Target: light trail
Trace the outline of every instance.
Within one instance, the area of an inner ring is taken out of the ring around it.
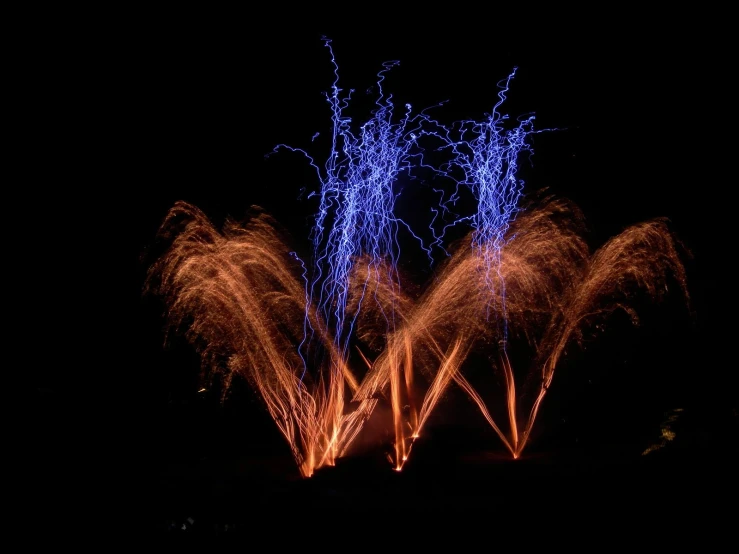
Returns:
[[[424,111],[414,115],[410,104],[405,104],[405,111],[399,122],[393,122],[394,107],[392,96],[384,94],[383,83],[387,74],[398,62],[386,62],[377,76],[378,95],[372,117],[357,129],[352,129],[352,119],[344,115],[354,90],[343,96],[339,83],[338,66],[329,39],[324,39],[325,46],[329,49],[334,70],[335,80],[326,98],[331,108],[332,131],[330,152],[322,170],[306,151],[282,144],[277,146],[274,152],[284,148],[304,155],[315,170],[320,184],[319,207],[311,235],[313,243],[313,272],[307,288],[306,310],[315,305],[327,327],[321,331],[334,337],[335,348],[345,360],[348,356],[350,340],[356,320],[365,299],[363,293],[351,314],[347,309],[350,276],[356,259],[368,255],[370,270],[378,282],[385,282],[398,296],[401,286],[397,270],[399,255],[398,233],[400,226],[408,230],[430,257],[430,251],[404,221],[395,215],[395,202],[398,195],[393,187],[401,173],[413,178],[411,169],[424,164],[418,139],[427,133],[425,126],[434,124]],[[382,307],[388,331],[392,331],[395,324],[394,302]],[[370,292],[368,272],[364,293]],[[306,332],[306,343],[311,340]]]
[[[581,341],[593,326],[619,309],[638,319],[629,299],[639,292],[658,300],[674,282],[689,301],[685,272],[675,239],[664,219],[630,226],[591,255],[585,242],[582,213],[570,202],[548,198],[522,209],[523,183],[517,176],[519,156],[531,150],[527,139],[534,133],[532,116],[520,119],[512,129],[500,112],[516,70],[501,85],[498,102],[484,121],[462,121],[447,129],[421,112],[414,116],[410,104],[396,123],[392,98],[382,85],[396,62],[386,62],[377,76],[377,94],[371,118],[357,128],[345,114],[353,91],[343,96],[330,39],[323,40],[331,55],[335,80],[326,98],[331,110],[331,150],[322,168],[305,150],[279,144],[275,149],[302,153],[317,173],[319,206],[311,232],[312,260],[305,264],[289,247],[275,220],[259,212],[242,225],[229,220],[219,232],[199,209],[180,201],[168,213],[158,235],[169,247],[150,269],[145,289],[165,299],[169,328],[182,331],[201,356],[205,377],[222,379],[224,394],[235,375],[248,380],[287,441],[300,472],[305,477],[345,456],[380,401],[391,407],[394,455],[390,456],[394,469],[401,471],[418,439],[453,382],[466,392],[514,459],[524,451],[543,401],[567,346]],[[448,213],[466,187],[478,205],[474,214],[457,217],[437,234],[431,226],[434,241],[429,248],[395,212],[398,177],[411,178],[419,166],[452,178],[455,190],[441,195],[437,213]],[[406,229],[431,260],[431,248],[440,246],[448,255],[424,290],[412,295],[400,276],[399,230]],[[488,360],[503,389],[499,398],[485,398],[474,385],[468,356],[474,353]],[[450,155],[438,170],[425,163],[420,140],[426,136],[442,142],[438,152]],[[511,338],[527,346],[532,367],[514,368],[508,353]],[[443,244],[448,227],[467,223],[472,231],[453,247]],[[356,347],[362,372],[350,370],[350,347]]]

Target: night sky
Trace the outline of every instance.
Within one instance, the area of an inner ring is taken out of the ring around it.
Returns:
[[[438,422],[438,445],[418,446],[416,465],[403,485],[388,484],[372,452],[366,466],[344,468],[310,486],[328,503],[322,482],[349,504],[355,482],[382,482],[391,495],[420,494],[429,479],[438,484],[436,492],[494,486],[494,475],[521,484],[529,471],[548,483],[578,482],[580,470],[590,475],[619,474],[605,459],[635,460],[643,446],[659,440],[661,423],[678,408],[683,419],[671,452],[639,474],[646,480],[670,469],[684,474],[713,451],[721,468],[736,456],[737,375],[722,353],[727,300],[718,280],[724,269],[720,209],[710,191],[721,188],[716,118],[722,111],[724,81],[720,45],[698,41],[699,22],[669,28],[649,22],[614,25],[564,23],[538,34],[519,17],[472,27],[442,16],[401,26],[384,16],[362,26],[316,24],[297,29],[259,20],[242,30],[201,23],[192,15],[137,22],[108,36],[106,26],[93,33],[67,34],[34,50],[37,62],[28,91],[33,102],[32,143],[37,151],[30,175],[51,187],[32,218],[64,233],[54,273],[52,322],[42,327],[56,356],[34,371],[35,466],[45,477],[39,493],[62,505],[69,490],[66,472],[79,470],[130,507],[129,518],[136,519],[137,502],[148,505],[147,521],[161,525],[192,512],[207,519],[209,502],[230,506],[229,487],[250,494],[263,466],[274,487],[296,486],[289,452],[253,392],[241,385],[225,405],[199,391],[197,356],[181,336],[165,342],[161,304],[141,295],[147,268],[158,254],[157,229],[176,200],[191,202],[218,224],[228,217],[243,218],[251,205],[260,205],[286,227],[304,249],[317,204],[305,194],[320,185],[300,155],[286,153],[264,158],[279,142],[311,150],[311,136],[330,132],[330,110],[322,95],[333,85],[333,67],[321,37],[331,38],[342,88],[356,90],[350,109],[363,121],[377,74],[386,60],[400,61],[383,83],[398,109],[410,102],[416,110],[445,103],[432,114],[445,122],[483,118],[497,102],[497,83],[518,68],[501,112],[512,117],[534,113],[537,129],[558,129],[533,137],[533,157],[520,163],[527,195],[543,190],[573,200],[582,210],[590,229],[589,241],[596,247],[629,225],[664,216],[692,256],[686,259],[691,310],[675,300],[647,309],[644,324],[636,330],[622,326],[587,351],[574,353],[542,418],[542,439],[531,455],[538,460],[563,452],[576,461],[551,463],[558,469],[501,470],[499,442],[494,438],[485,446],[485,429],[469,407],[459,407],[455,416]],[[398,200],[403,208],[413,207],[411,182]],[[91,298],[92,315],[81,316],[80,299]],[[212,520],[239,520],[224,507]],[[36,289],[48,291],[50,277],[41,277]],[[47,463],[55,456],[64,459],[51,471]],[[715,481],[735,489],[735,479]]]

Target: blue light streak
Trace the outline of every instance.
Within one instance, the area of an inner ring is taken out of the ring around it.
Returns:
[[[510,84],[516,72],[515,68],[504,81],[499,84],[498,100],[489,116],[483,121],[464,120],[445,130],[443,138],[446,144],[442,148],[451,150],[452,159],[443,165],[444,173],[449,176],[462,175],[454,180],[458,185],[445,201],[441,190],[440,210],[450,214],[450,207],[460,199],[460,186],[468,187],[477,202],[477,211],[472,215],[458,218],[443,228],[441,234],[435,234],[435,245],[440,245],[448,228],[466,221],[473,228],[472,247],[482,261],[484,283],[491,292],[491,303],[496,296],[496,283],[498,283],[504,338],[507,336],[504,280],[500,271],[501,251],[505,243],[510,222],[514,219],[523,190],[524,183],[517,178],[519,156],[525,152],[532,152],[527,140],[530,135],[539,132],[533,129],[534,115],[520,118],[514,128],[506,128],[507,116],[498,111],[505,101]],[[488,303],[488,315],[491,307]]]
[[[354,89],[345,94],[339,86],[339,68],[329,39],[323,38],[324,46],[329,50],[334,76],[330,92],[324,93],[331,110],[330,152],[321,168],[305,150],[280,143],[273,152],[284,149],[303,154],[316,172],[321,188],[307,197],[319,197],[319,205],[310,237],[313,245],[311,276],[303,263],[306,292],[305,338],[300,346],[301,352],[310,343],[315,332],[309,321],[309,311],[315,306],[321,331],[332,337],[337,351],[346,359],[354,326],[373,278],[398,292],[401,286],[397,266],[400,254],[398,231],[402,226],[415,238],[432,263],[432,247],[444,250],[443,242],[448,228],[464,223],[472,227],[472,248],[481,259],[482,281],[491,293],[486,313],[493,311],[502,327],[504,342],[507,337],[505,287],[500,265],[509,225],[516,215],[524,184],[517,176],[519,156],[532,151],[528,139],[534,133],[534,115],[520,118],[512,124],[508,116],[499,113],[517,69],[499,84],[498,101],[483,121],[462,120],[447,128],[427,116],[426,110],[414,115],[408,103],[399,122],[393,123],[393,95],[386,95],[383,86],[387,73],[398,65],[398,61],[385,62],[377,75],[377,96],[371,118],[357,128],[346,114]],[[440,195],[438,208],[432,207],[433,218],[429,226],[433,241],[429,247],[395,213],[396,192],[393,187],[401,173],[414,179],[413,170],[422,167],[451,178],[456,185],[451,193],[434,189]],[[355,262],[361,255],[370,258],[370,268],[356,312],[348,313],[349,286]],[[457,215],[437,233],[439,213],[452,214],[464,188],[470,191],[477,205],[475,214]],[[425,164],[419,142],[423,137],[433,138],[442,144],[437,150],[448,157],[436,168]],[[391,305],[389,313],[383,312],[390,333],[394,330],[394,310]]]
[[[324,38],[324,45],[329,49],[335,77],[330,93],[324,94],[332,112],[331,151],[322,169],[306,151],[281,144],[274,151],[283,148],[303,154],[317,172],[321,190],[308,196],[320,195],[319,206],[311,236],[313,247],[313,275],[306,279],[306,336],[301,348],[310,340],[309,308],[314,305],[344,360],[348,355],[349,340],[370,283],[370,275],[384,282],[393,290],[399,291],[401,285],[397,269],[400,252],[397,233],[401,226],[408,230],[430,258],[430,251],[404,221],[395,216],[394,210],[397,195],[392,187],[400,174],[405,173],[412,179],[411,169],[418,166],[425,167],[418,139],[427,134],[426,125],[434,123],[424,111],[414,115],[410,104],[405,104],[405,112],[398,123],[393,123],[394,106],[391,95],[384,95],[383,84],[387,72],[398,65],[398,61],[385,62],[377,77],[377,96],[371,118],[357,129],[352,129],[352,119],[344,115],[354,90],[345,95],[339,85],[338,66],[329,40]],[[361,255],[368,255],[371,261],[359,307],[354,314],[346,314],[350,280],[355,260]],[[383,312],[389,331],[394,330],[394,313]]]

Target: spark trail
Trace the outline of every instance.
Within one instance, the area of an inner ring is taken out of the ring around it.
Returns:
[[[371,286],[375,300],[358,316],[355,332],[358,343],[380,353],[361,379],[356,379],[329,336],[318,333],[315,347],[324,350],[323,363],[305,374],[298,348],[303,332],[305,291],[301,270],[274,221],[264,213],[251,219],[245,226],[230,223],[219,233],[199,210],[182,202],[172,207],[159,234],[172,244],[151,268],[146,287],[164,298],[171,328],[186,326],[186,336],[200,353],[205,374],[222,377],[225,392],[236,374],[249,380],[287,441],[302,475],[308,478],[318,468],[332,464],[346,452],[389,387],[395,437],[394,469],[400,470],[408,458],[412,446],[452,383],[456,383],[472,400],[514,458],[520,456],[529,441],[539,410],[568,344],[581,341],[595,325],[617,310],[625,310],[635,323],[638,319],[630,300],[639,293],[660,300],[675,286],[688,298],[686,279],[677,244],[665,220],[654,220],[628,228],[591,255],[583,238],[580,211],[565,201],[549,199],[522,211],[511,226],[501,253],[499,274],[506,283],[506,326],[533,349],[531,367],[514,368],[504,349],[499,349],[501,326],[490,325],[487,315],[491,291],[480,277],[482,262],[469,239],[461,242],[419,299],[398,290],[383,277],[388,268],[374,272],[369,254],[355,261],[349,281],[349,306],[352,311]],[[487,355],[492,368],[502,374],[503,395],[498,398],[483,397],[475,384],[481,374],[466,361],[471,352]],[[387,333],[384,315],[392,304],[398,317],[394,333]],[[308,309],[312,329],[326,329],[316,308]],[[495,282],[498,297],[503,289]]]
[[[510,223],[518,210],[519,201],[523,193],[523,182],[517,178],[519,156],[525,152],[532,152],[526,139],[534,132],[533,123],[535,119],[533,115],[520,119],[514,128],[506,129],[505,123],[510,118],[499,111],[506,99],[510,84],[516,73],[516,69],[499,85],[498,101],[489,116],[483,121],[466,120],[459,122],[450,130],[446,130],[443,140],[452,153],[452,159],[446,165],[446,172],[451,175],[461,172],[455,190],[446,202],[442,198],[441,209],[448,212],[447,204],[456,202],[459,197],[459,186],[465,186],[470,189],[477,204],[477,211],[472,215],[460,218],[446,227],[468,222],[474,231],[471,237],[474,250],[481,260],[482,278],[491,293],[491,302],[496,298],[501,302],[498,309],[492,306],[494,312],[501,311],[500,321],[505,325],[505,283],[500,274],[500,255]],[[497,294],[495,287],[501,287],[501,294]],[[437,242],[444,236],[443,231]]]
[[[394,212],[396,196],[393,186],[401,172],[411,176],[411,169],[416,165],[423,165],[422,152],[417,143],[419,137],[425,133],[423,126],[431,121],[424,112],[412,116],[411,104],[406,104],[406,110],[399,123],[393,123],[394,104],[391,96],[385,94],[382,86],[386,75],[398,62],[386,62],[377,76],[378,95],[372,117],[356,130],[352,130],[352,119],[343,115],[353,91],[344,97],[339,86],[338,68],[329,39],[323,42],[331,53],[335,79],[330,93],[325,94],[332,111],[331,150],[323,170],[316,165],[312,157],[303,150],[283,145],[276,147],[303,153],[315,169],[320,183],[320,203],[312,232],[313,248],[313,274],[307,287],[306,310],[314,304],[326,326],[322,331],[334,337],[334,346],[345,360],[349,355],[349,342],[356,319],[372,281],[386,283],[398,296],[401,285],[397,271],[399,251],[398,228],[404,226],[424,247],[422,242]],[[367,256],[369,260],[366,286],[353,314],[346,309],[354,261],[361,256]],[[388,330],[393,330],[395,323],[394,302],[382,307]],[[306,343],[313,332],[306,317]]]
[[[635,325],[639,323],[639,315],[631,300],[641,293],[651,300],[660,300],[667,296],[671,288],[677,288],[686,304],[690,304],[686,272],[682,262],[681,246],[670,229],[668,219],[656,218],[629,227],[608,241],[591,255],[583,269],[563,292],[561,310],[554,312],[544,332],[537,362],[540,366],[539,378],[530,382],[537,382],[532,402],[518,449],[522,451],[528,440],[543,399],[554,377],[555,371],[567,345],[573,342],[580,344],[589,330],[608,319],[615,312],[624,311]]]
[[[584,237],[582,213],[570,202],[548,198],[523,210],[510,227],[500,255],[500,269],[492,275],[506,282],[506,327],[531,349],[532,367],[514,368],[505,349],[496,348],[501,340],[502,327],[489,324],[490,288],[480,277],[484,260],[479,257],[471,240],[461,241],[426,292],[415,302],[403,300],[403,324],[388,338],[384,350],[356,392],[355,399],[370,398],[389,384],[396,437],[394,467],[399,471],[408,458],[413,442],[453,381],[470,397],[512,456],[518,459],[527,445],[540,408],[568,343],[580,343],[598,323],[604,323],[612,312],[625,309],[635,323],[639,320],[630,300],[641,294],[656,300],[667,296],[671,285],[676,285],[682,296],[688,301],[686,277],[678,246],[665,220],[658,219],[629,227],[591,255]],[[500,398],[483,397],[473,382],[492,378],[464,363],[471,351],[488,356],[493,371],[501,373],[503,393]],[[358,325],[359,335],[372,334],[377,325],[366,311]],[[501,306],[503,288],[499,281],[494,283],[494,306]],[[507,429],[500,421],[507,418]]]
[[[448,204],[458,201],[460,187],[467,186],[478,204],[475,214],[460,218],[444,228],[434,244],[440,245],[447,228],[467,221],[472,226],[471,247],[480,262],[478,269],[487,294],[486,319],[492,312],[502,331],[500,338],[501,358],[509,388],[509,397],[513,398],[515,383],[505,351],[507,339],[507,325],[505,281],[501,268],[501,255],[509,225],[518,209],[518,204],[523,192],[523,182],[517,178],[518,160],[520,153],[531,150],[526,140],[533,131],[533,116],[521,119],[515,128],[506,131],[504,122],[509,118],[498,111],[505,101],[511,80],[515,75],[515,69],[500,86],[499,99],[488,118],[481,122],[467,120],[459,122],[450,129],[440,128],[429,133],[442,139],[444,146],[440,149],[450,151],[453,159],[445,164],[444,173],[450,176],[462,174],[453,193],[445,203],[443,193],[439,209],[449,213]],[[409,454],[405,444],[404,430],[400,422],[400,407],[408,402],[411,412],[409,425],[415,438],[421,426],[433,407],[451,378],[463,379],[457,370],[469,351],[469,342],[461,337],[456,341],[449,357],[439,352],[441,365],[437,375],[446,377],[433,382],[422,405],[427,413],[418,414],[413,401],[410,339],[406,334],[401,341],[405,354],[401,357],[391,344],[388,359],[397,361],[390,363],[390,390],[394,406],[396,437],[396,469],[400,469]],[[515,418],[511,414],[510,421],[515,436]],[[474,398],[476,394],[471,387],[466,387],[467,392]],[[429,340],[425,341],[430,348]]]
[[[326,97],[332,113],[331,149],[323,169],[303,150],[283,145],[276,146],[305,155],[320,181],[319,208],[311,234],[314,255],[309,268],[291,252],[275,221],[261,213],[242,226],[229,221],[220,233],[195,206],[177,202],[159,231],[171,246],[150,270],[146,288],[164,297],[171,327],[187,326],[186,336],[200,353],[204,372],[222,377],[225,392],[236,374],[248,378],[290,446],[300,472],[306,477],[345,454],[382,398],[392,405],[395,470],[402,469],[419,434],[453,382],[469,396],[514,458],[521,455],[566,346],[581,339],[593,323],[620,308],[637,318],[628,301],[636,288],[658,298],[676,281],[687,299],[684,270],[674,240],[664,220],[656,220],[628,228],[591,256],[585,243],[580,211],[568,202],[549,199],[525,209],[519,208],[524,184],[517,177],[519,155],[530,150],[527,140],[534,132],[533,117],[520,119],[516,128],[506,131],[506,117],[499,113],[515,71],[505,81],[491,115],[483,122],[463,121],[448,130],[421,112],[414,116],[409,104],[399,122],[393,123],[394,102],[383,90],[384,77],[398,62],[386,62],[377,76],[377,96],[371,118],[357,129],[345,115],[353,90],[343,96],[330,40],[325,40],[334,68],[335,82]],[[476,212],[447,224],[432,246],[440,246],[447,228],[467,221],[473,230],[454,249],[423,294],[410,294],[406,285],[401,287],[398,232],[405,227],[430,257],[430,250],[395,213],[397,178],[424,164],[419,139],[433,134],[451,158],[439,172],[453,178],[457,188],[440,202],[439,211],[448,212],[466,186],[477,202]],[[483,356],[502,378],[503,395],[494,402],[479,393],[468,357],[472,353]],[[532,348],[532,367],[515,368],[508,354],[509,334]],[[356,344],[367,370],[357,379],[349,366],[350,344]]]
[[[285,237],[274,220],[265,213],[256,213],[244,226],[230,220],[220,233],[199,209],[179,201],[170,211],[160,229],[159,236],[167,246],[165,253],[149,270],[146,291],[161,295],[166,302],[168,323],[171,329],[179,330],[185,327],[185,335],[200,353],[204,375],[211,380],[221,380],[224,396],[235,376],[244,377],[260,396],[264,405],[288,443],[301,475],[309,478],[318,467],[332,464],[350,440],[342,430],[348,417],[343,414],[345,388],[356,389],[358,384],[335,350],[329,337],[321,336],[322,348],[329,353],[323,367],[301,376],[302,362],[297,347],[302,336],[305,292],[300,276],[300,267],[290,253]],[[307,312],[313,326],[320,329],[314,308]]]
[[[354,396],[369,396],[390,383],[396,438],[395,469],[399,471],[408,458],[413,441],[419,437],[423,426],[444,396],[448,386],[454,381],[467,393],[514,457],[518,455],[516,392],[513,371],[503,349],[498,353],[499,362],[491,362],[504,373],[506,389],[503,402],[493,401],[493,406],[505,405],[510,434],[497,422],[489,407],[490,401],[479,394],[466,376],[464,363],[469,353],[475,350],[484,354],[500,341],[500,327],[489,324],[487,315],[490,298],[488,284],[480,278],[484,261],[478,256],[469,235],[459,242],[452,255],[439,270],[431,285],[415,303],[404,302],[403,324],[388,340],[384,351]],[[547,199],[535,209],[524,211],[509,231],[511,235],[501,253],[501,267],[493,275],[508,282],[508,298],[507,324],[533,344],[539,337],[537,333],[556,309],[563,290],[587,256],[587,248],[580,235],[581,223],[576,210],[566,202]],[[375,326],[367,311],[360,319],[359,334],[370,334]],[[500,306],[502,288],[497,281],[493,289],[498,294],[494,304]]]

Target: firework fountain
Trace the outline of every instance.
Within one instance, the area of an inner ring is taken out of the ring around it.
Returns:
[[[246,222],[229,221],[218,231],[198,208],[181,202],[172,207],[159,232],[168,249],[150,269],[145,290],[164,297],[170,329],[183,331],[200,353],[205,375],[222,380],[224,392],[235,377],[248,379],[290,446],[299,470],[304,477],[346,455],[379,402],[388,402],[393,413],[394,469],[402,469],[413,443],[453,382],[467,394],[514,458],[522,454],[566,346],[580,342],[591,329],[619,309],[638,319],[630,300],[639,291],[657,300],[675,285],[686,300],[689,295],[677,243],[665,220],[653,220],[628,228],[591,254],[585,239],[583,217],[570,201],[549,197],[522,207],[523,183],[517,178],[518,156],[531,150],[526,138],[533,133],[533,117],[523,118],[506,130],[501,110],[513,72],[503,84],[492,114],[482,122],[466,121],[446,127],[407,106],[401,122],[393,122],[393,102],[381,86],[394,62],[385,64],[378,76],[378,96],[372,118],[355,130],[344,112],[352,93],[342,96],[330,41],[326,41],[337,78],[327,98],[332,114],[331,150],[322,169],[305,150],[283,145],[276,148],[301,153],[316,171],[320,183],[319,208],[312,231],[313,259],[307,264],[297,257],[276,220],[257,208]],[[421,141],[436,140],[437,153],[448,157],[435,171],[454,184],[433,212],[446,214],[464,186],[477,199],[477,213],[459,216],[434,235],[429,248],[395,213],[395,181],[402,172],[412,177],[414,168],[425,166]],[[400,228],[409,233],[426,254],[439,245],[449,254],[420,295],[410,294],[398,271]],[[468,371],[472,352],[488,360],[491,374],[502,375],[503,392],[499,398],[485,398],[473,384]],[[511,339],[527,344],[532,354],[529,367],[514,368],[507,351]],[[443,245],[446,228],[466,224],[472,228],[466,237],[452,245]],[[507,426],[499,424],[498,407],[503,405]]]

